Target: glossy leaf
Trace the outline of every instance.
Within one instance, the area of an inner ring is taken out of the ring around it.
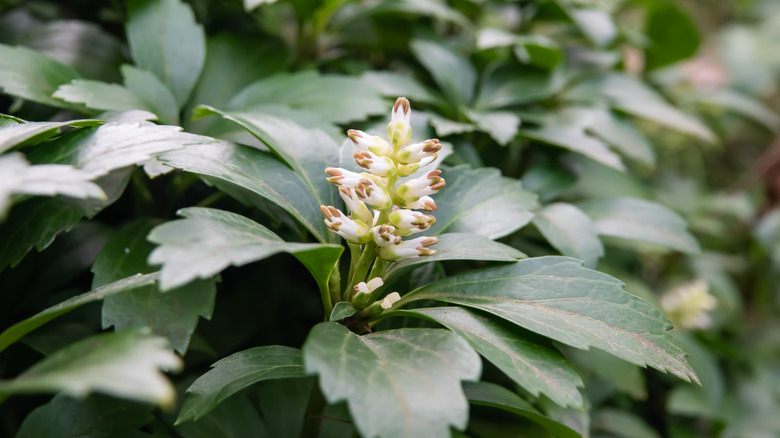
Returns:
[[[80,78],[80,74],[73,69],[44,55],[37,51],[22,47],[12,47],[0,43],[0,87],[7,94],[28,100],[56,107],[75,108],[73,105],[52,97],[52,93],[61,85],[68,83],[75,79]]]
[[[473,66],[466,58],[447,47],[437,42],[422,40],[413,40],[410,45],[411,50],[418,60],[428,71],[439,86],[443,94],[447,96],[451,103],[457,105],[465,105],[470,103],[473,97],[476,80],[476,73]]]
[[[14,195],[31,195],[50,196],[61,195],[76,198],[92,198],[105,200],[106,196],[102,189],[90,180],[90,175],[69,165],[53,164],[30,165],[21,153],[14,152],[0,156],[0,174],[3,178],[0,182],[0,221],[4,220],[6,215],[12,204]]]
[[[5,349],[28,333],[48,322],[85,304],[101,300],[108,296],[147,286],[157,281],[160,276],[156,273],[144,275],[135,275],[112,283],[83,294],[75,296],[15,324],[0,333],[0,351]]]
[[[520,68],[512,66],[503,66],[487,72],[481,81],[479,94],[475,103],[475,109],[496,109],[516,105],[525,104],[549,97],[557,90],[557,84],[553,77],[548,73],[529,68]]]
[[[320,323],[312,329],[303,348],[304,362],[307,372],[318,374],[321,390],[330,403],[346,400],[358,430],[365,436],[408,436],[423,433],[429,437],[450,437],[449,428],[464,429],[468,418],[468,406],[461,388],[460,380],[475,380],[480,374],[480,359],[471,347],[460,337],[446,330],[432,329],[409,329],[389,330],[362,336],[355,335],[339,323]]]
[[[503,111],[481,112],[472,111],[468,112],[469,118],[483,131],[487,133],[501,145],[505,146],[517,135],[521,121],[519,117],[512,113]]]
[[[121,69],[125,84],[124,86],[97,81],[79,79],[59,87],[53,96],[68,102],[83,104],[89,108],[101,110],[147,110],[157,115],[161,123],[178,125],[179,120],[177,103],[171,91],[152,73],[129,65],[123,65]]]
[[[243,389],[263,380],[301,377],[305,377],[300,351],[293,348],[281,346],[263,346],[242,351],[229,356],[213,364],[212,369],[197,379],[187,390],[187,395],[177,419],[177,424],[199,419],[211,411],[224,400]]]
[[[213,144],[192,146],[162,154],[158,158],[170,167],[209,177],[209,181],[222,190],[248,204],[260,206],[266,201],[257,197],[268,199],[289,213],[309,230],[318,241],[325,243],[332,242],[336,240],[324,224],[318,201],[304,181],[287,166],[269,154],[250,147],[224,142]]]
[[[255,106],[269,104],[280,104],[296,110],[303,110],[315,114],[325,121],[341,124],[364,119],[371,115],[389,113],[387,104],[375,88],[356,77],[340,75],[321,75],[316,71],[311,70],[292,74],[286,73],[259,80],[249,85],[234,98],[229,105],[230,110],[252,111]]]
[[[0,153],[15,148],[19,148],[27,145],[40,143],[60,133],[60,128],[67,126],[81,127],[88,126],[98,126],[104,122],[97,120],[74,120],[66,122],[26,122],[22,121],[4,126],[0,123]]]
[[[513,264],[465,273],[434,282],[404,296],[397,306],[415,301],[432,299],[475,308],[494,314],[530,330],[571,346],[583,349],[595,347],[640,366],[648,365],[665,372],[669,372],[685,380],[699,381],[685,358],[685,353],[673,337],[666,331],[672,327],[662,312],[645,301],[622,290],[622,282],[601,273],[583,268],[579,260],[563,257],[541,257],[522,260]]]
[[[237,123],[255,136],[271,149],[279,158],[290,166],[300,177],[306,183],[319,205],[337,205],[338,199],[333,185],[326,180],[325,168],[337,165],[339,157],[339,145],[332,139],[319,130],[307,129],[291,121],[262,114],[248,113],[228,113],[203,106],[202,111],[217,114]]]
[[[509,234],[527,224],[534,215],[530,212],[537,207],[536,195],[523,189],[520,181],[500,176],[499,170],[486,168],[472,170],[466,167],[458,167],[445,171],[442,175],[446,181],[446,188],[436,195],[435,200],[439,210],[435,214],[437,221],[430,229],[430,234],[453,233],[471,233],[495,239]]]
[[[648,141],[644,136],[632,123],[613,114],[609,110],[593,109],[589,109],[592,115],[592,118],[586,129],[597,137],[603,140],[613,149],[621,153],[625,156],[651,166],[655,166],[655,153],[652,147]]]
[[[537,396],[543,394],[560,405],[577,407],[582,406],[583,400],[578,390],[583,384],[578,374],[567,360],[556,350],[525,339],[519,331],[510,324],[475,311],[457,307],[430,307],[398,312],[398,315],[418,316],[438,322],[467,340],[474,349],[532,395]]]
[[[373,86],[386,97],[395,98],[401,96],[407,97],[411,101],[412,105],[419,103],[444,104],[442,98],[434,91],[425,86],[409,75],[392,71],[370,71],[363,74],[362,79],[365,82]]]
[[[179,215],[185,218],[159,225],[149,234],[149,240],[160,245],[149,256],[149,263],[161,265],[161,289],[167,290],[183,285],[197,278],[207,278],[232,265],[239,266],[283,252],[288,252],[300,260],[312,274],[319,286],[326,288],[329,276],[344,247],[338,245],[286,242],[269,230],[256,222],[234,213],[213,209],[192,207],[180,210]]]
[[[183,424],[179,424],[174,427],[177,433],[186,438],[272,438],[267,429],[264,419],[260,415],[253,401],[245,396],[237,396],[226,400],[207,415],[197,421]]]
[[[678,214],[659,204],[640,199],[624,197],[609,199],[598,199],[579,204],[580,208],[594,220],[598,232],[602,235],[645,242],[669,248],[688,253],[696,253],[700,251],[697,241],[687,230],[687,223]]]
[[[645,69],[649,71],[672,64],[678,61],[694,56],[699,48],[700,38],[699,32],[694,21],[683,8],[672,3],[653,3],[648,5],[644,32],[650,42],[645,50]]]
[[[126,32],[132,56],[138,66],[155,74],[172,92],[180,109],[185,104],[198,78],[205,60],[205,38],[202,26],[196,23],[192,9],[188,4],[178,0],[132,0],[127,3],[129,18],[126,24]]]
[[[113,170],[146,162],[155,155],[165,151],[177,149],[187,145],[213,143],[217,142],[210,138],[182,132],[180,127],[131,124],[115,124],[111,123],[95,128],[86,128],[67,133],[48,144],[46,148],[36,148],[28,157],[32,163],[47,163],[70,164],[84,171],[93,179],[107,174]]]
[[[522,399],[516,394],[502,387],[492,383],[486,382],[480,382],[476,383],[464,383],[464,391],[471,404],[478,405],[495,407],[527,418],[541,425],[555,437],[564,438],[581,438],[580,434],[564,425],[553,420],[539,413],[532,406]]]
[[[109,436],[119,438],[144,438],[149,436],[145,433],[140,431],[141,427],[152,421],[154,406],[150,404],[132,402],[103,395],[94,394],[84,399],[75,399],[66,394],[58,394],[50,402],[37,408],[26,417],[19,430],[16,438],[41,438],[73,436],[81,436],[85,431],[85,425],[89,425],[89,432],[95,436]]]
[[[596,266],[598,259],[604,255],[604,248],[598,237],[598,231],[594,223],[588,216],[575,206],[565,203],[555,203],[545,206],[542,210],[536,211],[532,222],[553,247],[557,249],[561,254],[581,259],[585,262],[585,266],[592,268]]]
[[[174,388],[160,370],[171,371],[181,369],[182,363],[179,357],[169,350],[166,339],[149,335],[149,330],[140,329],[96,335],[71,345],[47,357],[10,381],[0,381],[0,394],[64,392],[80,398],[91,392],[100,392],[130,399],[149,402],[170,408],[175,400]]]
[[[216,286],[213,280],[206,280],[189,283],[166,293],[161,293],[156,283],[121,294],[109,296],[104,299],[102,310],[102,328],[114,327],[117,331],[137,327],[149,327],[156,334],[166,337],[174,350],[184,355],[201,316],[209,320],[213,310],[216,292]],[[94,275],[92,287],[96,288],[136,273],[149,273],[156,270],[146,263],[147,257],[154,247],[145,237],[155,224],[149,220],[139,219],[121,230],[103,247],[92,268]]]
[[[513,247],[494,241],[487,237],[470,233],[446,233],[437,236],[440,241],[433,247],[437,252],[433,255],[424,257],[410,258],[392,266],[388,271],[387,276],[393,276],[410,267],[414,267],[428,262],[455,260],[470,260],[512,262],[527,256]]]

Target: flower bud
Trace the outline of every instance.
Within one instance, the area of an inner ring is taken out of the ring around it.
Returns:
[[[399,97],[394,106],[391,115],[391,120],[388,126],[388,137],[397,151],[400,146],[405,144],[410,140],[412,131],[410,123],[411,114],[409,101],[404,97]]]
[[[404,207],[410,209],[430,211],[437,211],[437,207],[434,200],[429,196],[422,196],[417,201],[405,203]]]
[[[419,163],[423,159],[436,154],[442,147],[438,139],[430,139],[423,142],[406,146],[400,149],[395,155],[398,162],[405,164]]]
[[[384,224],[379,226],[373,227],[370,231],[374,241],[378,246],[382,247],[390,245],[396,245],[402,242],[402,238],[396,234],[395,228],[390,225]]]
[[[411,180],[397,187],[395,192],[399,199],[406,203],[410,203],[418,200],[422,197],[436,193],[444,187],[445,183],[444,179],[440,177],[441,170],[434,170],[425,175]]]
[[[384,284],[381,277],[376,277],[366,282],[361,282],[354,286],[354,292],[351,302],[355,308],[359,309],[367,307],[371,301],[372,293]]]
[[[660,301],[661,307],[667,315],[674,325],[690,329],[704,329],[709,328],[712,324],[712,319],[708,313],[709,311],[714,310],[717,305],[717,300],[708,291],[708,285],[705,280],[699,279],[694,282],[680,286],[663,294]]]
[[[348,130],[348,136],[352,141],[356,147],[363,151],[368,151],[380,156],[392,156],[394,149],[389,143],[380,137],[376,136],[372,136],[362,131],[356,130]]]
[[[396,164],[390,157],[378,156],[369,151],[359,151],[354,154],[354,158],[359,166],[367,170],[376,176],[385,177],[390,177],[397,174],[397,169]]]
[[[389,222],[396,228],[396,232],[398,235],[405,236],[423,231],[427,229],[436,222],[435,217],[407,209],[399,209],[392,212],[389,217]]]
[[[356,221],[351,219],[338,209],[334,207],[321,205],[321,211],[326,218],[324,222],[330,230],[338,234],[349,241],[362,244],[367,243],[371,240],[370,227],[365,223],[358,220]]]
[[[366,174],[360,174],[340,168],[327,167],[324,172],[332,176],[326,180],[338,186],[343,186],[353,188],[359,184],[361,180],[365,178]]]
[[[373,225],[374,217],[365,203],[359,200],[354,190],[347,187],[339,187],[339,194],[351,213],[353,218],[361,221],[367,224]]]
[[[381,258],[386,260],[399,262],[405,259],[433,255],[437,251],[427,248],[439,242],[437,237],[424,236],[414,239],[404,241],[399,244],[380,247],[378,253]]]
[[[387,190],[383,187],[377,184],[374,180],[367,178],[363,178],[355,188],[355,191],[359,199],[367,204],[376,210],[385,210],[393,206],[393,201]]]
[[[412,164],[400,165],[398,167],[398,176],[403,177],[409,176],[415,173],[420,168],[420,164],[416,163]]]
[[[389,294],[382,300],[382,301],[380,305],[382,308],[386,310],[390,309],[393,305],[401,299],[400,294],[397,292],[393,292]]]

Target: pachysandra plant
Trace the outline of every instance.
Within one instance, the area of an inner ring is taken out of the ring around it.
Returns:
[[[347,286],[340,298],[349,302],[366,317],[372,317],[390,308],[401,297],[395,291],[380,301],[374,301],[383,283],[382,279],[391,263],[435,254],[437,250],[429,248],[439,241],[433,236],[407,237],[425,231],[436,222],[435,217],[415,210],[434,211],[438,208],[431,196],[446,186],[440,170],[429,168],[436,162],[441,146],[437,138],[407,146],[412,134],[410,104],[406,98],[400,97],[394,104],[387,130],[389,142],[378,136],[372,136],[359,130],[350,130],[347,134],[359,151],[354,153],[355,160],[366,172],[357,173],[341,168],[327,167],[328,181],[337,186],[339,194],[349,211],[349,215],[332,206],[321,206],[327,228],[346,239],[351,257]]]

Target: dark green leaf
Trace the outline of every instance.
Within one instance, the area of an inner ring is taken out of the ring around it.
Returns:
[[[239,391],[251,385],[264,380],[300,377],[305,376],[302,364],[300,351],[289,347],[277,346],[265,346],[253,348],[236,353],[221,360],[212,365],[212,369],[196,380],[187,390],[187,395],[178,417],[176,424],[199,419],[211,411],[224,400]]]
[[[157,273],[144,275],[135,275],[125,279],[117,281],[84,294],[78,295],[46,309],[37,314],[17,323],[0,333],[0,352],[28,333],[48,322],[85,304],[103,299],[107,296],[131,290],[153,284],[159,277]]]
[[[583,400],[577,388],[583,385],[581,379],[569,362],[558,351],[524,339],[522,334],[509,323],[499,320],[495,320],[475,311],[457,307],[433,307],[397,312],[398,315],[420,316],[438,322],[467,340],[475,350],[501,370],[518,384],[535,396],[543,394],[560,405],[578,407],[582,406]]]
[[[722,90],[703,92],[696,96],[698,102],[719,107],[733,111],[757,122],[774,132],[780,131],[780,116],[757,98],[747,94],[743,94],[735,90],[724,89]]]
[[[96,335],[71,345],[45,358],[11,381],[0,381],[0,394],[63,392],[79,397],[95,391],[110,394],[119,397],[154,403],[169,408],[175,403],[175,392],[173,386],[159,370],[178,370],[182,365],[180,358],[168,349],[166,339],[149,335],[149,330],[139,329]]]
[[[48,57],[39,52],[23,47],[13,47],[0,44],[0,87],[7,94],[51,106],[67,108],[74,108],[73,105],[52,97],[53,92],[61,85],[81,77],[75,70]]]
[[[0,124],[0,153],[4,152],[13,148],[19,148],[27,145],[40,143],[60,133],[60,128],[67,126],[82,127],[98,126],[104,122],[97,120],[75,120],[66,122],[22,122],[10,124],[6,126]]]
[[[513,66],[503,66],[485,73],[481,82],[480,91],[475,103],[475,108],[482,109],[494,109],[529,103],[549,97],[555,92],[558,86],[554,76],[549,73],[530,68],[521,68]]]
[[[363,74],[362,80],[373,86],[385,96],[393,98],[404,96],[410,100],[413,106],[418,103],[427,103],[437,105],[445,105],[441,97],[409,75],[397,72],[389,71],[370,71]]]
[[[468,407],[461,388],[460,380],[475,380],[480,374],[480,359],[471,347],[460,337],[446,330],[432,329],[404,329],[385,331],[362,336],[355,335],[339,323],[320,323],[312,329],[303,348],[305,368],[308,372],[318,374],[321,387],[326,398],[331,403],[346,400],[358,429],[365,436],[406,436],[449,437],[449,428],[464,429],[468,418]]]
[[[689,15],[679,6],[672,2],[659,2],[649,4],[644,32],[650,41],[645,51],[645,70],[650,71],[696,55],[700,42],[700,37],[696,25]]]
[[[137,327],[149,327],[156,334],[166,337],[174,349],[183,355],[187,350],[190,340],[201,316],[207,319],[211,318],[216,292],[216,286],[213,281],[196,281],[165,293],[160,292],[157,284],[151,285],[121,294],[106,297],[103,303],[102,314],[102,324],[104,328],[114,326],[116,330]],[[146,240],[146,236],[155,224],[151,221],[142,219],[131,223],[114,236],[102,249],[92,268],[94,275],[92,287],[96,288],[136,273],[149,273],[155,270],[146,261],[154,246]]]
[[[678,214],[659,204],[641,199],[625,197],[621,198],[592,200],[579,205],[594,221],[598,232],[602,235],[646,242],[688,253],[698,253],[700,249],[696,239],[686,230],[687,224]]]
[[[593,413],[593,418],[591,426],[593,430],[610,432],[619,436],[628,436],[630,431],[631,438],[661,438],[661,435],[653,428],[643,421],[641,417],[626,411],[607,408]]]
[[[522,399],[516,394],[500,386],[486,382],[480,382],[476,383],[464,383],[464,391],[471,404],[495,407],[527,418],[541,425],[548,431],[556,437],[561,438],[581,438],[580,434],[564,425],[553,420],[539,413],[532,406]]]
[[[228,399],[204,417],[197,421],[175,426],[176,431],[185,438],[258,438],[273,437],[267,430],[265,422],[260,416],[253,402],[246,397],[238,396]]]
[[[169,166],[209,177],[209,181],[222,190],[244,202],[260,207],[267,201],[256,198],[261,197],[271,201],[289,213],[309,230],[318,241],[326,243],[337,240],[324,224],[318,201],[304,181],[287,166],[269,154],[260,151],[254,148],[225,142],[214,144],[193,146],[159,155],[159,159]]]
[[[556,203],[545,206],[542,210],[536,211],[532,222],[550,243],[554,247],[564,255],[582,259],[587,267],[592,268],[596,266],[598,259],[604,255],[604,248],[598,237],[598,231],[592,220],[579,209],[571,204],[563,203]]]
[[[133,58],[138,66],[155,74],[171,91],[176,99],[179,108],[183,107],[197,81],[205,60],[205,36],[202,26],[196,23],[192,9],[188,4],[178,0],[129,0],[127,4],[129,18],[126,25],[127,38]]]
[[[257,105],[278,104],[287,106],[293,109],[302,110],[318,115],[324,121],[335,123],[345,123],[364,119],[371,115],[390,113],[390,108],[375,88],[356,77],[337,75],[321,75],[316,71],[306,71],[292,74],[280,74],[254,82],[238,94],[229,105],[230,110],[252,111]]]
[[[341,301],[335,304],[332,312],[329,318],[330,321],[338,321],[344,318],[354,315],[357,311],[349,302],[345,301]]]
[[[232,265],[239,266],[283,252],[288,252],[300,260],[313,275],[318,285],[327,289],[328,279],[344,247],[338,245],[295,243],[286,242],[269,230],[256,222],[234,213],[213,209],[192,207],[180,210],[179,215],[185,218],[167,223],[157,227],[149,234],[149,240],[161,245],[150,254],[149,262],[153,264],[161,264],[161,289],[166,290],[183,285],[196,278],[207,278]]]
[[[572,349],[567,349],[564,354],[576,364],[578,369],[584,368],[585,372],[590,372],[609,383],[618,390],[626,393],[635,399],[639,400],[643,400],[647,398],[647,390],[646,383],[642,369],[635,365],[621,360],[602,351],[594,349],[587,351]],[[590,385],[586,378],[586,388]],[[701,378],[701,374],[697,372],[697,376]]]
[[[59,438],[83,436],[96,437],[100,436],[120,438],[149,438],[148,434],[140,431],[141,427],[152,421],[154,405],[137,403],[102,395],[95,394],[81,400],[73,398],[65,394],[59,394],[48,403],[39,407],[27,416],[21,426],[16,438]]]
[[[443,94],[447,96],[451,103],[455,105],[468,105],[473,98],[476,79],[476,73],[473,66],[467,58],[437,42],[422,40],[415,40],[410,43],[411,51],[428,71],[439,86]]]
[[[507,235],[527,224],[534,215],[530,212],[537,207],[536,195],[523,189],[520,181],[509,178],[502,177],[497,169],[482,168],[473,170],[466,167],[459,167],[444,171],[447,186],[434,198],[439,209],[435,214],[437,221],[430,229],[432,234],[463,232],[476,234],[494,239]]]
[[[563,257],[541,257],[522,260],[515,263],[461,274],[441,280],[407,294],[396,306],[414,301],[432,299],[473,307],[496,315],[530,330],[577,348],[586,349],[592,346],[641,366],[648,365],[665,372],[669,372],[685,380],[699,381],[685,358],[685,353],[672,336],[665,332],[672,327],[662,312],[645,301],[622,290],[622,282],[599,272],[583,268],[579,260]]]
[[[202,107],[202,111],[217,114],[237,123],[255,136],[271,149],[282,160],[286,163],[301,177],[315,197],[316,201],[319,205],[334,205],[338,203],[335,189],[326,179],[325,168],[335,166],[339,159],[339,146],[336,142],[319,130],[310,130],[290,121],[259,113],[226,113],[212,108]]]
[[[195,144],[212,144],[217,141],[210,138],[182,132],[180,127],[131,124],[120,125],[112,123],[95,128],[85,128],[67,133],[48,143],[45,148],[37,148],[28,156],[32,163],[47,163],[70,164],[83,170],[93,178],[105,175],[116,169],[143,163],[159,153]]]
[[[514,248],[492,240],[487,237],[470,233],[446,233],[438,236],[439,242],[433,247],[438,252],[431,256],[411,258],[392,266],[386,275],[390,276],[394,275],[409,267],[414,267],[422,264],[436,261],[457,260],[470,260],[512,262],[527,256]]]
[[[617,117],[608,110],[590,109],[593,116],[591,122],[586,129],[605,141],[614,149],[628,157],[651,166],[655,166],[655,153],[652,147],[642,133],[630,122],[622,118]]]
[[[31,165],[19,151],[0,156],[0,175],[4,176],[0,183],[0,223],[4,220],[13,201],[14,195],[65,196],[84,199],[91,198],[106,201],[106,196],[102,189],[90,180],[90,175],[69,165],[53,164]]]

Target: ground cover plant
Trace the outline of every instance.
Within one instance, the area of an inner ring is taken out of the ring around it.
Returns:
[[[780,406],[777,342],[780,268],[780,155],[774,139],[780,120],[772,109],[780,68],[772,52],[780,10],[769,1],[678,4],[659,0],[393,1],[134,0],[105,2],[0,1],[0,434],[21,437],[113,436],[144,437],[609,437],[774,436],[780,429],[775,413]]]

